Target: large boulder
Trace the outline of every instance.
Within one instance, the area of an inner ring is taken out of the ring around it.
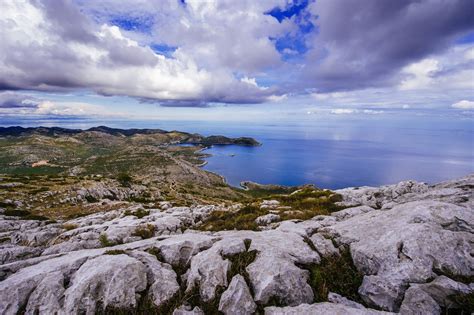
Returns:
[[[349,244],[354,263],[358,269],[366,275],[362,285],[359,290],[360,295],[368,304],[392,311],[397,311],[402,301],[403,295],[410,283],[423,283],[436,276],[436,272],[449,272],[456,275],[472,276],[474,272],[474,259],[471,255],[474,236],[471,232],[474,226],[474,210],[447,203],[435,201],[415,201],[396,206],[389,210],[367,212],[318,230],[322,233],[334,238],[338,243]]]
[[[92,314],[108,309],[134,309],[137,304],[137,294],[144,291],[147,287],[147,277],[145,265],[136,259],[123,254],[117,255],[105,255],[89,260],[81,266],[71,279],[71,284],[65,292],[64,307],[65,314],[76,314],[81,313]]]

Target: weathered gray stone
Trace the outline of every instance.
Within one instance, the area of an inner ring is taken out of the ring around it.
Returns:
[[[344,305],[352,308],[359,309],[363,310],[366,309],[364,306],[358,303],[348,299],[338,294],[331,292],[329,292],[328,297],[328,301],[332,303]]]
[[[203,311],[198,307],[191,308],[191,307],[182,306],[173,311],[173,315],[205,315]]]
[[[23,259],[26,259],[38,256],[41,254],[42,250],[41,248],[38,248],[26,246],[21,246],[10,244],[5,245],[0,245],[0,264],[4,264],[12,262]]]
[[[335,255],[339,255],[339,251],[334,245],[331,240],[326,238],[320,234],[316,233],[311,236],[310,239],[318,252],[320,254],[324,257],[327,257]]]
[[[81,252],[76,252],[63,257],[57,257],[43,261],[21,269],[6,279],[0,282],[0,314],[16,314],[23,305],[27,305],[29,296],[33,291],[41,282],[45,278],[52,273],[60,272],[66,277],[70,277],[88,258],[101,253]],[[36,257],[32,260],[38,260]]]
[[[461,306],[456,304],[451,298],[452,296],[468,294],[474,292],[474,289],[467,285],[453,280],[445,276],[439,276],[431,282],[423,284],[417,284],[416,287],[424,291],[430,296],[440,305],[444,307],[455,308]]]
[[[322,314],[353,315],[372,315],[393,314],[385,312],[368,309],[362,309],[354,308],[341,304],[337,304],[325,302],[326,303],[305,304],[301,304],[297,306],[279,307],[265,307],[265,315],[307,315]]]
[[[210,248],[199,253],[192,258],[190,268],[187,275],[187,291],[189,292],[198,284],[201,298],[207,302],[215,298],[217,287],[227,287],[227,274],[231,266],[230,261],[222,258],[221,254],[223,243],[220,241]]]
[[[359,206],[355,207],[347,208],[343,210],[338,211],[331,214],[332,216],[336,217],[337,220],[344,220],[355,216],[360,214],[369,212],[374,210],[374,208],[364,205],[363,206]]]
[[[252,314],[256,311],[257,306],[253,300],[252,296],[244,278],[240,275],[235,275],[232,279],[230,284],[227,290],[222,294],[219,305],[219,311],[220,311],[227,315],[243,315]]]
[[[432,314],[434,315],[441,314],[441,308],[432,297],[418,287],[410,287],[405,293],[404,299],[402,304],[400,308],[400,314],[407,315],[413,315]]]
[[[273,222],[280,220],[280,215],[270,213],[259,217],[255,219],[255,221],[257,224],[258,225],[267,225]]]
[[[433,269],[446,269],[454,274],[471,275],[474,269],[474,259],[470,254],[474,240],[474,235],[469,231],[474,221],[474,210],[447,203],[432,201],[417,201],[396,206],[390,210],[368,212],[320,229],[319,231],[334,237],[337,242],[341,243],[350,244],[351,252],[356,267],[366,275],[359,292],[366,302],[388,310],[397,311],[408,284],[415,282],[422,283],[435,276]]]
[[[320,256],[337,255],[339,245],[349,246],[355,266],[365,275],[359,290],[360,295],[368,305],[409,314],[439,313],[442,308],[459,308],[452,296],[468,294],[474,292],[474,284],[467,285],[438,274],[454,275],[470,277],[474,275],[474,259],[471,255],[474,242],[474,174],[464,178],[431,186],[409,182],[377,188],[343,189],[344,202],[357,202],[367,205],[343,210],[328,216],[317,216],[309,220],[292,220],[266,225],[267,231],[232,231],[212,232],[182,231],[205,219],[212,211],[222,209],[222,206],[163,207],[167,210],[149,209],[149,214],[141,218],[124,214],[138,210],[137,205],[53,224],[0,215],[0,237],[9,240],[0,245],[0,314],[16,314],[21,308],[26,314],[43,313],[95,313],[105,306],[124,309],[132,309],[146,288],[150,298],[158,306],[170,300],[179,290],[177,275],[170,265],[189,270],[180,278],[189,291],[198,287],[202,301],[209,301],[216,297],[217,288],[226,288],[221,298],[221,310],[226,313],[251,313],[251,309],[235,307],[239,304],[264,303],[274,300],[293,307],[265,309],[276,314],[379,314],[375,311],[331,292],[327,298],[333,303],[303,304],[313,302],[312,288],[308,285],[309,273],[303,266],[320,263]],[[253,297],[242,276],[235,276],[227,288],[227,270],[231,267],[229,257],[247,251],[256,251],[256,259],[247,266],[248,281]],[[155,227],[155,237],[142,240],[132,235],[136,227],[149,224]],[[124,244],[103,248],[98,239],[101,233],[106,233],[111,241],[124,241]],[[199,308],[183,306],[175,314],[204,314]],[[107,250],[125,251],[126,255],[103,255]],[[269,212],[280,207],[275,204],[269,203]],[[145,252],[153,248],[159,259]],[[67,232],[62,224],[76,225]],[[242,205],[228,207],[234,210]]]
[[[147,279],[149,287],[149,295],[154,304],[159,307],[168,301],[174,296],[176,295],[180,288],[177,280],[177,276],[169,264],[159,262],[156,257],[148,253],[140,251],[133,251],[129,253],[129,255],[139,260],[146,266],[147,272]]]
[[[59,271],[48,274],[40,281],[38,285],[33,291],[29,297],[25,312],[25,314],[56,314],[61,312],[61,301],[65,291],[64,286],[64,275]]]
[[[65,291],[64,311],[68,314],[75,314],[83,312],[90,315],[109,307],[120,309],[133,309],[137,304],[137,298],[136,294],[145,290],[147,286],[147,281],[146,268],[141,262],[136,259],[123,254],[117,255],[105,255],[89,260],[81,266],[72,278],[70,287]]]

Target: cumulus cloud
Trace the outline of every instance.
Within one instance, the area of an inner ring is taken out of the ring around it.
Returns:
[[[112,114],[104,107],[92,104],[81,102],[60,102],[42,99],[28,95],[11,92],[0,93],[0,115],[17,116],[22,116],[26,115],[31,116],[56,116],[60,117],[71,116],[89,117],[98,116],[115,116],[120,117],[124,116],[122,113],[116,112]]]
[[[5,93],[0,93],[0,109],[4,109],[27,108],[35,108],[39,105],[39,100],[35,98],[25,96],[20,94],[9,92],[3,92]]]
[[[392,85],[399,81],[399,71],[406,66],[447,48],[459,37],[474,28],[474,2],[470,0],[456,0],[448,1],[434,0],[412,1],[407,0],[393,1],[363,0],[332,0],[315,2],[308,8],[316,18],[314,22],[320,30],[310,40],[312,47],[306,59],[306,69],[305,76],[313,87],[320,91],[347,90]],[[419,73],[422,69],[412,69]],[[429,64],[431,68],[437,66]]]
[[[452,92],[458,99],[471,97],[468,91],[474,89],[471,70],[474,65],[474,48],[472,44],[453,46],[454,41],[474,27],[474,2],[470,0],[379,1],[375,0],[288,1],[284,0],[155,1],[145,0],[122,1],[52,0],[4,0],[0,12],[0,90],[75,91],[92,91],[104,96],[119,95],[134,97],[144,103],[152,103],[167,107],[206,107],[213,103],[246,104],[286,100],[290,97],[310,94],[318,102],[335,104],[339,107],[356,104],[358,108],[416,106],[422,98],[433,100],[434,91],[443,90],[443,96],[438,96],[439,103],[450,104],[454,101],[445,97]],[[26,107],[29,103],[11,99],[2,106]]]
[[[260,88],[255,81],[251,82],[235,79],[233,72],[223,67],[205,68],[198,64],[193,56],[187,54],[185,49],[178,48],[171,58],[156,53],[149,46],[142,46],[136,41],[126,37],[118,27],[104,24],[99,27],[85,16],[69,1],[20,1],[4,1],[0,15],[0,33],[2,40],[0,47],[0,87],[4,89],[30,89],[46,91],[80,88],[91,89],[100,94],[107,95],[123,95],[167,101],[188,101],[236,103],[255,103],[262,102],[275,93],[275,89]],[[204,14],[206,13],[205,6],[201,5]]]
[[[457,109],[470,110],[474,110],[474,101],[462,100],[460,101],[455,103],[451,105],[451,107]]]

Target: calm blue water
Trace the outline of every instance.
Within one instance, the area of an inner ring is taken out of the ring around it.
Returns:
[[[354,119],[327,116],[323,119],[288,122],[264,123],[175,122],[139,121],[23,122],[19,125],[59,125],[67,127],[82,128],[104,124],[113,127],[126,128],[139,127],[172,129],[205,134],[222,134],[228,136],[247,136],[254,137],[264,145],[259,147],[215,146],[204,152],[212,154],[205,169],[223,175],[231,185],[238,186],[241,181],[248,180],[268,184],[298,185],[308,183],[331,189],[353,186],[390,184],[403,180],[412,179],[431,183],[463,176],[474,171],[474,128],[472,120],[455,120],[438,117],[395,117]]]

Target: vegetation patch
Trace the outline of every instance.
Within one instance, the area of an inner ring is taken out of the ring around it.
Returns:
[[[109,240],[106,234],[101,234],[99,237],[99,241],[102,247],[109,247],[114,245],[114,243]]]
[[[90,203],[94,203],[99,201],[98,199],[90,195],[86,195],[85,197],[86,201]]]
[[[288,195],[281,195],[273,196],[273,198],[279,201],[281,205],[291,207],[294,211],[287,211],[280,213],[281,220],[297,219],[306,220],[318,215],[328,215],[333,212],[341,210],[344,207],[337,206],[335,203],[342,200],[342,196],[336,194],[329,190],[322,190],[311,187],[307,187]]]
[[[243,207],[237,211],[216,211],[212,212],[204,224],[199,227],[199,229],[207,231],[211,231],[232,230],[236,229],[239,230],[258,230],[258,226],[255,222],[255,219],[260,216],[267,214],[267,210],[261,209],[258,205],[250,204]]]
[[[46,221],[50,220],[48,217],[40,215],[33,214],[28,211],[24,210],[8,209],[7,209],[2,213],[6,216],[13,216],[18,217],[23,220],[31,220]]]
[[[470,283],[474,283],[474,276],[472,275],[463,275],[457,274],[448,269],[444,267],[442,269],[438,269],[434,268],[432,271],[438,275],[443,275],[458,282],[460,282],[469,285]]]
[[[132,215],[135,216],[140,219],[144,217],[149,215],[151,211],[140,208],[141,209],[134,210],[136,211],[126,210],[124,213],[125,217],[126,216]]]
[[[447,298],[452,301],[455,306],[456,304],[456,308],[452,307],[446,307],[442,313],[445,314],[457,314],[466,315],[473,314],[474,312],[474,293],[470,293],[468,294],[464,294],[452,295]]]
[[[341,295],[351,300],[361,303],[363,302],[358,294],[358,289],[362,283],[363,278],[363,274],[357,270],[353,263],[349,248],[345,248],[340,251],[340,256],[335,255],[330,257],[322,257],[320,264],[310,266],[310,284],[313,290],[316,302],[320,302],[327,301],[328,293],[333,292]]]
[[[147,239],[153,237],[155,232],[156,227],[152,224],[148,224],[144,225],[141,225],[136,228],[132,235],[135,236],[141,237],[143,239]]]
[[[114,250],[109,250],[105,251],[104,255],[118,255],[127,253],[123,250],[116,249]]]
[[[117,181],[119,182],[122,187],[131,187],[131,185],[133,180],[131,176],[127,173],[121,172],[123,173],[119,173],[117,177]]]
[[[79,226],[76,224],[66,223],[61,227],[67,231],[69,231],[77,228]]]
[[[255,259],[257,255],[257,250],[253,250],[251,251],[247,251],[240,253],[232,255],[227,256],[223,257],[231,261],[231,267],[228,272],[227,276],[229,284],[235,275],[239,274],[243,276],[245,280],[249,283],[249,278],[248,274],[246,270],[247,266],[251,264]]]
[[[266,195],[265,199],[272,200],[276,200],[280,202],[280,208],[276,207],[273,211],[276,211],[282,220],[298,219],[302,220],[306,220],[318,215],[328,215],[333,212],[343,209],[343,207],[337,206],[335,203],[341,200],[341,196],[328,190],[322,190],[312,187],[306,187],[290,194],[278,195]],[[260,216],[268,214],[268,209],[261,209],[260,206],[262,199],[255,199],[237,211],[215,211],[209,216],[204,224],[198,228],[205,231],[238,230],[258,230],[259,227],[254,220]]]

